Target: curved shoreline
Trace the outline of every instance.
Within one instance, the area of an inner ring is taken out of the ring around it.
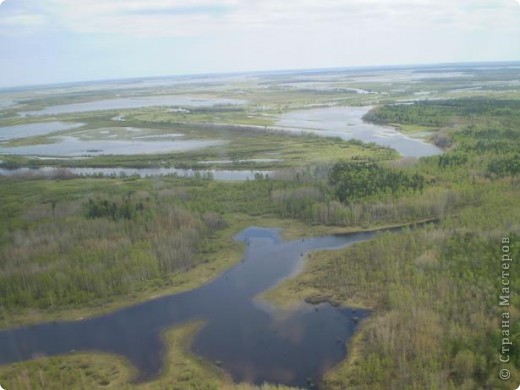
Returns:
[[[126,356],[140,371],[137,381],[154,379],[164,363],[160,357],[166,352],[158,333],[194,319],[205,319],[209,323],[196,337],[193,349],[196,353],[210,361],[223,361],[234,380],[258,383],[265,381],[295,385],[304,385],[306,375],[318,384],[324,364],[337,363],[345,357],[346,350],[334,348],[334,338],[347,340],[355,333],[358,316],[365,317],[367,313],[345,308],[334,308],[328,304],[307,305],[282,318],[268,310],[257,307],[253,302],[254,296],[294,276],[301,268],[304,253],[339,249],[374,238],[379,232],[397,230],[403,228],[391,228],[286,241],[281,238],[279,229],[247,228],[233,238],[247,244],[242,262],[222,274],[210,283],[189,292],[166,296],[102,316],[82,321],[47,323],[0,332],[0,338],[5,353],[3,363],[22,361],[36,353],[58,355],[70,350],[97,350]],[[325,347],[304,358],[304,364],[292,365],[293,359],[285,360],[287,356],[300,356],[317,343]],[[275,370],[284,360],[283,367],[295,376],[288,382]],[[256,334],[261,338],[248,339],[232,338],[237,331]],[[296,325],[306,336],[295,343],[291,339]],[[262,348],[268,348],[270,357],[267,361],[263,358]],[[128,336],[135,340],[129,350]],[[222,325],[230,332],[222,334]],[[234,340],[221,344],[229,336]],[[318,328],[315,318],[321,318]],[[259,349],[252,355],[251,350]],[[14,350],[9,345],[17,346]]]
[[[195,269],[175,275],[171,275],[173,286],[166,288],[148,290],[143,293],[131,296],[113,297],[108,297],[106,302],[89,307],[79,309],[35,310],[28,310],[17,313],[3,313],[4,318],[0,318],[0,331],[17,327],[36,325],[48,322],[65,321],[81,321],[107,314],[161,297],[193,290],[209,283],[238,263],[243,255],[244,246],[230,238],[249,225],[272,227],[276,226],[280,227],[282,239],[291,240],[312,236],[336,235],[398,228],[435,221],[437,219],[429,219],[407,223],[381,225],[364,228],[360,227],[356,228],[320,225],[316,226],[309,226],[300,221],[274,218],[242,216],[234,225],[222,232],[219,236],[221,240],[225,240],[229,243],[220,252],[214,255],[220,260],[206,264],[200,264]],[[269,298],[269,303],[281,308],[291,305],[281,305],[279,300]],[[275,287],[264,292],[260,296],[269,295]]]

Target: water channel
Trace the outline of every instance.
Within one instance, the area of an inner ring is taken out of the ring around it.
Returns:
[[[73,351],[102,351],[125,356],[139,371],[138,381],[147,381],[159,374],[164,362],[165,348],[160,335],[164,330],[193,320],[204,320],[206,324],[193,340],[192,351],[212,362],[219,361],[236,382],[245,381],[258,384],[266,382],[306,387],[310,381],[318,384],[324,373],[347,356],[346,344],[357,328],[358,322],[368,315],[368,311],[332,306],[328,303],[312,305],[303,302],[299,308],[288,314],[258,300],[257,295],[300,271],[305,253],[317,250],[336,249],[374,238],[379,232],[363,232],[286,241],[282,238],[278,229],[251,227],[236,235],[235,239],[246,243],[243,260],[211,282],[195,290],[163,297],[94,318],[76,321],[48,323],[0,331],[0,365],[41,356],[63,354]]]

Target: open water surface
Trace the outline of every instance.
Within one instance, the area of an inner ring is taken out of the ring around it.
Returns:
[[[38,356],[64,354],[73,351],[101,351],[123,355],[139,370],[138,381],[148,380],[159,374],[164,363],[165,347],[161,339],[161,331],[194,320],[204,320],[207,324],[195,337],[192,347],[193,352],[213,362],[219,361],[237,382],[246,381],[259,384],[267,382],[306,387],[311,382],[318,384],[324,373],[347,355],[346,344],[355,331],[360,320],[368,315],[366,311],[331,306],[327,303],[312,305],[303,302],[299,308],[290,313],[282,312],[255,297],[299,271],[304,254],[316,250],[340,248],[374,238],[378,232],[364,232],[285,241],[281,237],[278,229],[251,227],[238,234],[235,239],[247,243],[243,260],[210,283],[194,290],[160,298],[97,317],[78,321],[48,323],[0,331],[0,365],[25,360]]]
[[[378,125],[366,122],[361,118],[373,107],[367,106],[354,107],[344,106],[295,111],[283,114],[276,123],[277,127],[287,131],[308,132],[323,136],[338,137],[345,140],[356,139],[366,142],[373,142],[379,145],[393,148],[405,157],[420,157],[441,154],[442,150],[433,145],[419,139],[408,137],[391,127]]]

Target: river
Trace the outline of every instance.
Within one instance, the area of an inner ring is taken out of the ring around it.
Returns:
[[[247,244],[243,260],[210,283],[195,290],[163,297],[94,318],[76,321],[48,323],[0,331],[0,365],[30,359],[37,356],[64,354],[74,351],[102,351],[125,356],[139,371],[136,381],[150,380],[159,374],[164,363],[165,347],[160,336],[163,330],[194,320],[204,320],[207,324],[195,337],[192,347],[193,352],[213,362],[218,360],[237,382],[245,381],[258,384],[266,382],[305,387],[311,381],[318,384],[326,371],[346,357],[346,346],[361,320],[368,315],[367,311],[332,306],[328,303],[313,305],[302,302],[301,306],[288,315],[282,315],[278,309],[258,300],[257,296],[287,278],[295,275],[301,268],[304,254],[315,250],[336,249],[374,238],[379,232],[363,232],[286,241],[282,239],[278,229],[251,227],[238,234],[235,239]]]

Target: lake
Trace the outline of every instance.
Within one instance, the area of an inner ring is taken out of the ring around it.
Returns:
[[[293,111],[282,115],[276,123],[277,128],[281,128],[286,131],[309,132],[319,135],[333,137],[339,137],[344,140],[357,139],[366,142],[373,142],[379,145],[390,147],[396,150],[405,157],[420,157],[441,154],[442,150],[433,145],[418,139],[409,137],[401,133],[394,128],[365,122],[362,118],[372,107],[368,106],[353,107],[342,106]]]
[[[243,260],[208,284],[194,290],[156,299],[101,316],[79,321],[48,323],[0,331],[0,365],[25,360],[39,356],[63,354],[73,351],[102,351],[125,356],[139,371],[136,381],[150,380],[159,374],[164,364],[165,346],[161,340],[161,331],[194,320],[205,320],[207,325],[193,338],[192,352],[212,362],[220,361],[223,367],[237,382],[244,381],[259,384],[267,382],[306,387],[309,380],[318,384],[326,371],[346,357],[346,345],[358,327],[358,321],[369,315],[367,311],[332,306],[327,303],[312,305],[302,302],[298,308],[289,314],[258,300],[257,296],[287,278],[295,275],[301,269],[303,254],[316,250],[340,248],[374,238],[379,232],[363,232],[286,241],[282,239],[278,229],[251,227],[236,235],[235,239],[246,244]]]

